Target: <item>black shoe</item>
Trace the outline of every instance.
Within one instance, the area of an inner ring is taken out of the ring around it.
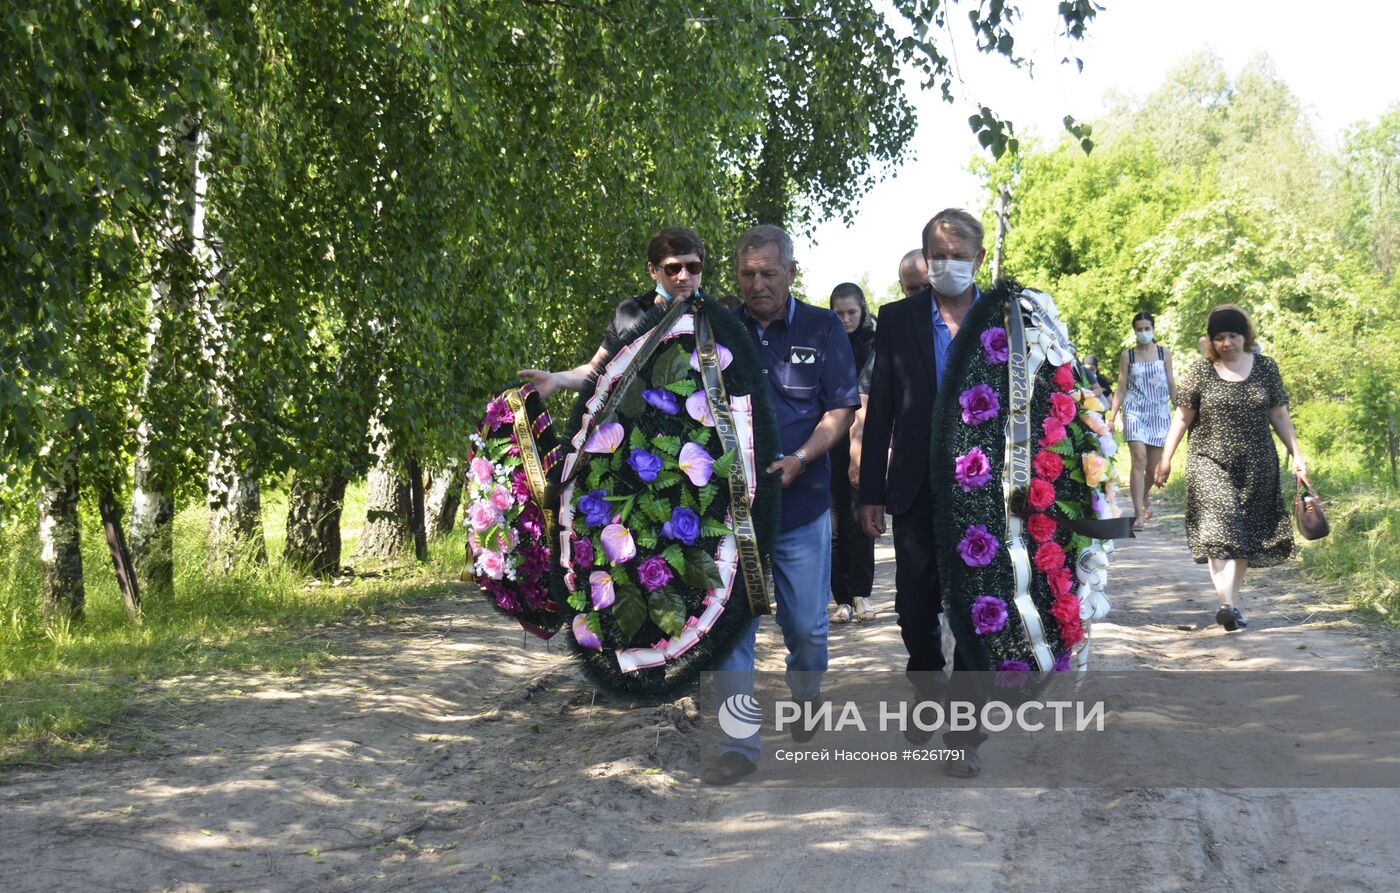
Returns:
[[[933,730],[925,730],[911,723],[903,730],[903,735],[910,744],[921,747],[927,745],[932,739],[935,734]]]
[[[724,753],[704,770],[701,779],[705,785],[725,786],[734,784],[743,778],[755,772],[758,765],[738,752],[731,751]]]
[[[1232,607],[1232,610],[1236,624],[1241,630],[1249,626],[1247,622],[1238,608],[1239,607]]]
[[[944,774],[951,777],[969,779],[978,777],[982,769],[982,762],[976,746],[965,748],[965,755],[963,759],[944,763],[942,770]]]
[[[1240,616],[1237,609],[1227,606],[1221,606],[1215,617],[1216,623],[1223,627],[1227,631],[1236,631],[1239,627]]]
[[[804,706],[800,721],[791,724],[790,731],[791,740],[795,743],[802,744],[809,742],[814,739],[817,733],[816,712],[823,702],[823,698],[819,695],[815,698],[799,702]],[[812,715],[814,721],[809,728],[805,721],[808,715]]]

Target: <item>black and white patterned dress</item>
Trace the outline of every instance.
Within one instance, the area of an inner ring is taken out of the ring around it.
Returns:
[[[1170,399],[1165,364],[1165,354],[1162,346],[1157,346],[1157,356],[1155,360],[1138,361],[1133,358],[1134,351],[1129,350],[1129,382],[1123,406],[1124,441],[1139,441],[1151,446],[1160,447],[1164,445],[1170,421]]]
[[[1266,567],[1282,563],[1294,553],[1294,543],[1289,514],[1285,508],[1280,483],[1280,466],[1269,418],[1271,409],[1289,403],[1276,363],[1269,357],[1256,356],[1249,376],[1241,382],[1222,379],[1213,365],[1201,359],[1188,368],[1177,385],[1177,405],[1193,408],[1198,412],[1188,440],[1186,527],[1188,544],[1195,562],[1204,563],[1209,559],[1248,559],[1251,566]]]

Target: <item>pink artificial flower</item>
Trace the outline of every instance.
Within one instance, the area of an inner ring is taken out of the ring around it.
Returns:
[[[1102,416],[1096,412],[1084,412],[1079,415],[1080,421],[1095,434],[1101,436],[1105,436],[1110,434],[1107,426]]]
[[[1067,435],[1065,425],[1052,415],[1045,418],[1042,424],[1044,435],[1038,442],[1041,447],[1051,447],[1064,440]]]
[[[513,495],[504,488],[499,485],[495,487],[490,495],[490,501],[493,507],[502,512],[510,508],[515,502]]]
[[[479,484],[487,484],[491,482],[494,469],[492,463],[484,458],[480,457],[476,457],[471,460],[470,473],[472,478]]]
[[[1009,348],[1006,330],[1001,327],[993,327],[983,332],[980,339],[986,360],[989,364],[998,365],[1006,362],[1009,356]]]
[[[490,502],[479,501],[471,504],[466,511],[469,524],[473,530],[483,531],[501,522],[502,517],[499,511]]]
[[[1053,598],[1058,598],[1070,593],[1073,581],[1072,574],[1068,567],[1058,567],[1046,573],[1047,582]]]
[[[1072,391],[1075,387],[1075,383],[1073,371],[1069,364],[1064,364],[1057,367],[1054,374],[1054,381],[1059,390],[1067,392]]]
[[[1037,569],[1046,574],[1065,566],[1066,557],[1063,548],[1057,543],[1052,540],[1039,545],[1035,552],[1033,563]]]
[[[492,550],[483,550],[477,558],[477,565],[481,572],[491,579],[498,580],[502,578],[505,568],[505,560],[499,552]]]
[[[1058,526],[1054,520],[1042,513],[1032,513],[1027,521],[1027,527],[1033,540],[1037,543],[1047,542],[1053,538]]]
[[[1049,482],[1056,481],[1063,471],[1063,460],[1059,454],[1046,450],[1040,450],[1033,459],[1032,466],[1035,476]]]
[[[1027,496],[1027,503],[1034,509],[1038,511],[1045,511],[1055,502],[1055,488],[1048,482],[1040,478],[1036,478],[1031,481]]]

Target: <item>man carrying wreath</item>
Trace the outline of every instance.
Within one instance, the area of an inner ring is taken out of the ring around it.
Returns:
[[[787,648],[787,680],[795,701],[819,701],[822,674],[827,668],[828,601],[830,581],[830,471],[827,452],[849,427],[854,409],[859,403],[854,358],[844,329],[834,312],[798,302],[790,292],[797,271],[790,234],[775,226],[754,226],[739,239],[735,253],[739,287],[745,305],[736,311],[754,340],[777,417],[782,455],[765,468],[769,474],[780,475],[783,490],[780,532],[771,556],[778,622]],[[704,783],[730,785],[756,770],[760,752],[758,734],[745,739],[722,738],[720,757],[703,772]],[[732,650],[717,663],[721,698],[738,693],[752,694],[755,638],[759,620],[755,617]],[[814,731],[795,725],[792,735],[799,742],[810,740]]]

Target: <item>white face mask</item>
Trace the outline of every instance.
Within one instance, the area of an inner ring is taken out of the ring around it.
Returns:
[[[937,293],[949,297],[958,297],[967,292],[973,281],[973,260],[934,260],[928,262],[930,283]]]
[[[1153,340],[1154,332],[1150,327],[1149,329],[1136,332],[1136,339],[1139,344],[1145,345],[1149,343]]]

